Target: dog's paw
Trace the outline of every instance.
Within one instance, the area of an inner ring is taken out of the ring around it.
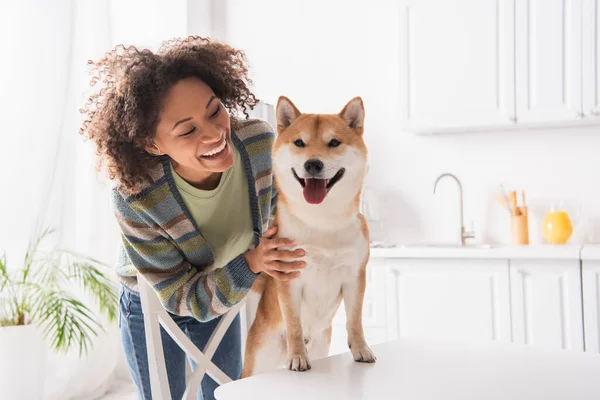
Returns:
[[[351,348],[351,351],[355,361],[359,362],[370,363],[374,363],[377,359],[372,351],[365,343],[364,345]]]
[[[311,366],[307,356],[302,354],[295,354],[288,358],[288,368],[293,371],[303,371],[310,370]]]

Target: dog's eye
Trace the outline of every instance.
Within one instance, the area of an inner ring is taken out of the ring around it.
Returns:
[[[300,139],[298,139],[294,142],[295,146],[299,147],[303,147],[305,146],[304,142]]]
[[[341,142],[335,139],[333,139],[329,142],[328,146],[331,147],[338,147],[341,143]]]

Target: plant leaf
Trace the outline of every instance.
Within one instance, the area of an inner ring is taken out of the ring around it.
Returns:
[[[107,316],[110,322],[116,321],[118,305],[118,298],[116,293],[116,289],[113,283],[102,271],[92,264],[91,260],[83,258],[82,262],[69,263],[70,269],[68,273],[69,278],[81,284],[97,301],[100,311]]]
[[[47,237],[54,233],[53,229],[45,228],[38,234],[34,234],[30,240],[26,252],[23,265],[22,274],[22,282],[26,282],[29,274],[33,266],[38,249],[41,242]]]
[[[9,273],[6,263],[6,256],[0,260],[0,326],[22,324],[31,320],[41,328],[44,336],[57,352],[65,352],[74,347],[79,348],[80,356],[87,353],[92,344],[91,339],[103,328],[95,313],[85,304],[70,293],[71,284],[80,285],[97,303],[102,314],[106,315],[111,323],[117,319],[118,302],[117,291],[112,280],[104,274],[101,262],[77,253],[54,248],[47,252],[42,252],[40,244],[55,231],[48,229],[36,230],[28,245],[22,267],[13,274]]]
[[[4,289],[10,282],[10,277],[7,269],[6,254],[4,253],[2,257],[1,259],[0,257],[0,293],[1,295],[4,290]]]
[[[52,347],[58,352],[65,352],[74,345],[79,346],[80,356],[86,354],[91,343],[91,336],[97,336],[96,328],[101,328],[100,323],[96,320],[90,309],[78,300],[72,297],[66,292],[62,290],[52,289],[54,290],[42,290],[45,301],[40,303],[36,309],[34,315],[36,319],[42,325],[44,337],[49,340]]]

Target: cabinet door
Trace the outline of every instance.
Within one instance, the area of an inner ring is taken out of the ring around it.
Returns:
[[[419,337],[446,338],[462,340],[495,340],[503,342],[511,342],[508,262],[504,260],[420,260],[390,260],[388,296],[388,329],[394,338],[414,336]]]
[[[516,92],[517,122],[522,123],[537,123],[579,120],[583,117],[582,110],[582,63],[581,54],[582,26],[581,22],[582,12],[582,0],[516,0]]]
[[[557,260],[510,260],[511,296],[513,335],[514,343],[529,344],[547,348],[556,348],[572,350],[583,350],[583,331],[581,289],[580,264],[578,260],[569,261]]]
[[[583,291],[583,296],[584,318],[585,324],[584,328],[585,332],[585,347],[586,351],[600,353],[600,261],[588,261],[584,260],[582,263]]]
[[[600,19],[600,0],[584,0],[584,7],[582,23],[583,37],[582,43],[583,47],[583,113],[586,118],[600,119],[600,31],[599,27]]]
[[[514,116],[514,0],[407,0],[400,3],[400,92],[403,126],[406,130],[425,133],[450,129],[484,126],[499,126],[511,124]]]
[[[363,306],[363,327],[367,344],[372,345],[382,343],[389,340],[387,328],[385,289],[385,278],[386,274],[385,265],[385,259],[377,258],[371,258],[367,267],[366,281],[367,280]],[[346,315],[343,301],[339,309],[334,318],[333,323],[333,329],[330,350],[330,355],[336,354],[349,351],[347,342],[346,321]]]

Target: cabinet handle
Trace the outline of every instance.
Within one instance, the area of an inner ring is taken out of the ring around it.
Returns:
[[[585,118],[585,114],[581,112],[579,112],[578,115],[578,117],[582,119]]]
[[[517,120],[516,116],[512,116],[508,119],[512,122],[515,123],[517,122]]]

